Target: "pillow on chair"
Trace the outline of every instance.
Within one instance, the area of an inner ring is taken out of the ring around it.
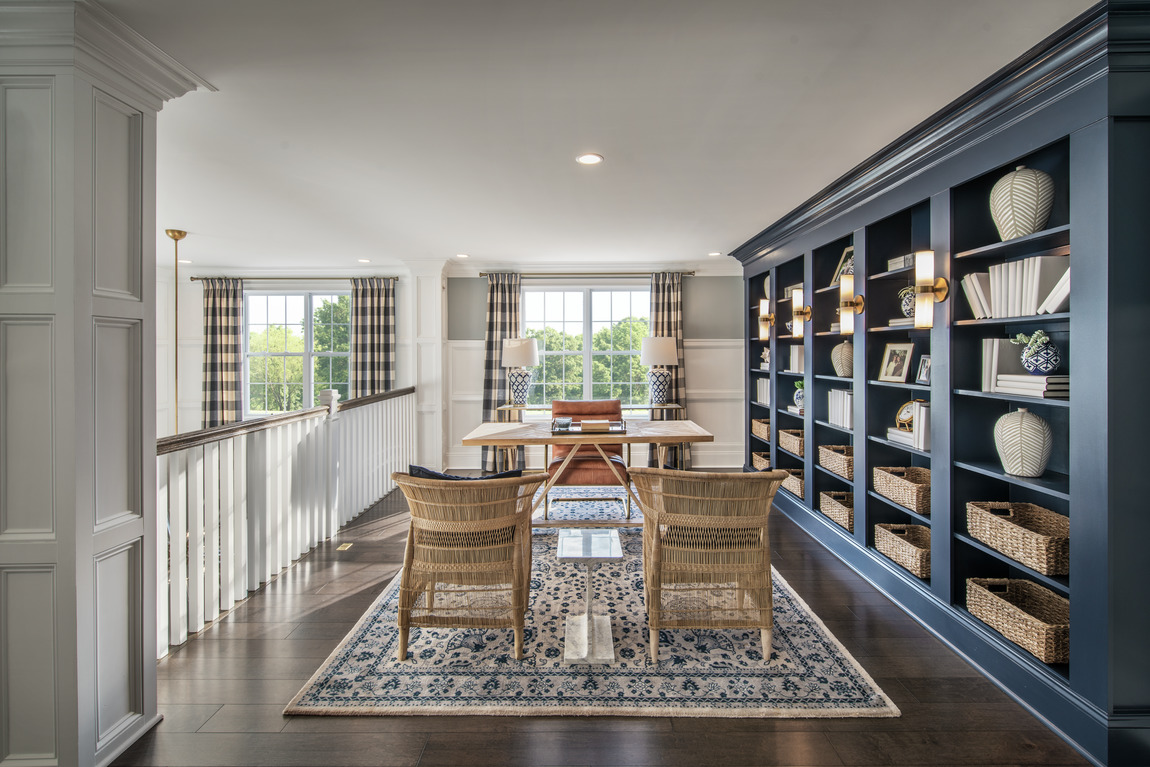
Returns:
[[[457,481],[466,481],[511,478],[521,478],[523,472],[520,468],[490,475],[475,477],[471,477],[447,474],[415,465],[410,465],[408,473],[412,478]]]

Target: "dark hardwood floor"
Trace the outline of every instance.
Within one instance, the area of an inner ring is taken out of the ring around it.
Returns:
[[[779,513],[772,522],[773,564],[903,711],[900,719],[738,719],[532,717],[284,717],[279,713],[330,653],[399,569],[406,532],[406,506],[397,492],[360,517],[158,665],[159,708],[165,719],[117,760],[114,765],[370,765],[374,766],[493,765],[956,765],[1085,765],[1081,756]]]

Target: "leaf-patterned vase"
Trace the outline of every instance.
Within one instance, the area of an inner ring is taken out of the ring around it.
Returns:
[[[1023,408],[1000,417],[994,428],[995,445],[1004,470],[1007,474],[1024,477],[1038,477],[1042,475],[1050,458],[1052,446],[1052,432],[1048,423],[1043,418]]]
[[[849,377],[853,375],[853,344],[848,340],[833,347],[831,351],[831,357],[832,365],[836,375],[842,377]]]
[[[1032,234],[1045,226],[1052,207],[1054,188],[1053,179],[1045,172],[1019,165],[1013,172],[1007,174],[994,185],[989,198],[992,218],[1002,240],[1004,241]]]

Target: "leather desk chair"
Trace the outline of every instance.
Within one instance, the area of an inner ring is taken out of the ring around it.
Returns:
[[[594,446],[555,445],[552,458],[546,469],[553,478],[567,455],[574,449],[578,451],[556,483],[556,485],[590,485],[595,486],[618,485],[620,482]],[[552,401],[552,418],[570,417],[573,423],[578,423],[585,419],[622,421],[622,412],[620,399],[607,400],[579,401],[558,400]],[[602,444],[601,447],[625,482],[630,483],[627,462],[624,457],[622,444]],[[624,500],[628,520],[630,516],[630,496],[624,487],[624,496],[618,500]],[[544,501],[545,519],[549,515],[549,497]]]

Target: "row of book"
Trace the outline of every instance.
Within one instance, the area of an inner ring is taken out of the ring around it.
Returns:
[[[770,405],[770,383],[769,379],[760,377],[757,381],[757,386],[756,401],[765,405]]]
[[[833,389],[828,392],[828,423],[846,429],[853,429],[853,390]]]
[[[911,405],[912,420],[909,430],[891,426],[887,431],[887,440],[893,442],[923,451],[930,451],[930,402],[914,401]]]
[[[1026,371],[1021,362],[1021,346],[1014,344],[1008,338],[987,338],[982,341],[983,349],[981,390],[985,392],[1010,394],[1048,399],[1069,399],[1069,375],[1035,376]]]
[[[960,282],[973,314],[976,319],[1027,316],[1065,311],[1069,305],[1070,283],[1070,256],[1036,256],[991,266],[987,272],[968,273]]]
[[[795,373],[805,373],[803,346],[794,343],[790,348],[789,365],[788,372]]]

